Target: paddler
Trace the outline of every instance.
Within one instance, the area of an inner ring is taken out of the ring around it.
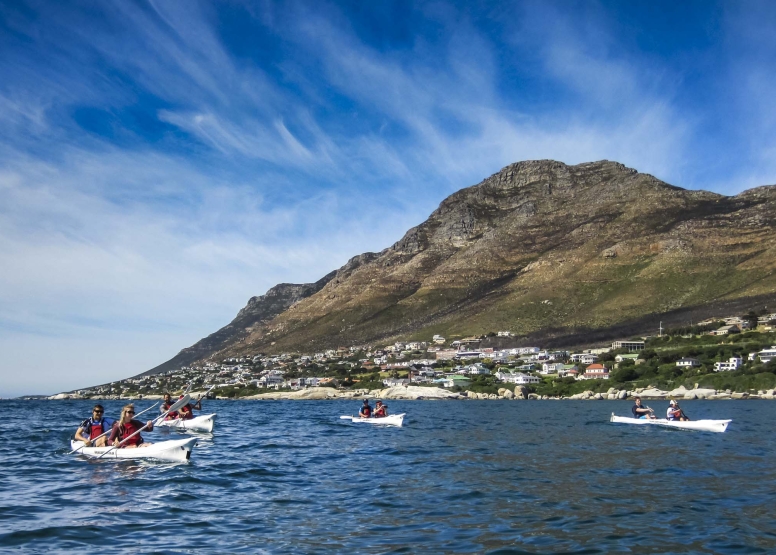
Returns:
[[[639,419],[655,419],[654,411],[651,408],[642,406],[641,398],[637,396],[634,400],[636,402],[632,408],[632,413],[634,418]]]
[[[130,438],[127,442],[121,445],[122,448],[128,448],[147,447],[152,443],[145,443],[140,433],[133,435],[145,426],[145,430],[152,431],[153,427],[153,422],[149,420],[147,423],[134,419],[135,411],[133,404],[127,404],[122,410],[120,421],[114,424],[109,440],[112,445],[117,446],[125,439]]]
[[[201,397],[195,404],[189,403],[180,408],[177,417],[180,419],[185,420],[194,419],[193,410],[202,410],[201,403]],[[182,394],[179,398],[183,398]]]
[[[364,399],[363,404],[359,412],[359,416],[362,418],[367,418],[371,417],[372,413],[372,408],[369,404],[369,403],[368,399]]]
[[[160,413],[163,414],[168,412],[170,408],[174,403],[172,400],[170,393],[165,393],[163,402],[160,408]],[[173,420],[178,418],[178,412],[169,412],[165,418],[165,420]]]
[[[75,439],[84,442],[87,447],[91,446],[93,442],[96,447],[102,447],[106,446],[108,440],[107,435],[103,435],[111,429],[115,422],[114,420],[103,416],[104,410],[102,405],[98,404],[94,406],[91,417],[83,421],[75,433]]]
[[[668,409],[667,410],[667,420],[672,421],[689,421],[689,418],[685,415],[683,411],[679,406],[678,402],[674,400],[670,400]]]
[[[388,409],[387,405],[384,405],[381,400],[377,400],[374,412],[374,418],[381,418],[388,416],[387,408]]]

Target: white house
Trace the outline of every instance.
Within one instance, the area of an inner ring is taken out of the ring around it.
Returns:
[[[579,379],[609,379],[609,370],[601,364],[590,364],[587,368],[583,376],[579,376]]]
[[[769,349],[764,349],[759,352],[750,354],[749,357],[750,360],[754,360],[755,356],[759,358],[762,363],[767,363],[776,358],[776,346],[773,346]]]
[[[702,366],[699,360],[694,358],[682,358],[676,362],[676,366],[678,367],[689,368]]]
[[[742,359],[739,357],[732,357],[726,362],[714,362],[714,371],[718,372],[721,371],[731,371],[736,370],[740,367],[742,363]]]
[[[499,331],[497,334],[498,337],[512,337],[514,334],[512,332],[508,331]]]
[[[468,374],[473,375],[489,375],[490,371],[487,367],[477,364],[467,366],[468,370]]]
[[[622,349],[626,349],[630,351],[644,350],[645,346],[645,341],[616,341],[612,343],[611,350]]]
[[[383,379],[383,383],[386,387],[405,386],[410,384],[410,379],[390,378]]]
[[[541,382],[541,379],[535,376],[527,375],[523,373],[519,372],[514,374],[512,382],[518,385],[537,384]]]
[[[595,363],[598,359],[598,356],[594,354],[583,354],[583,355],[579,357],[579,362],[583,364],[588,365]]]
[[[552,374],[556,374],[563,370],[564,366],[563,362],[544,362],[541,368],[540,373],[546,375]]]

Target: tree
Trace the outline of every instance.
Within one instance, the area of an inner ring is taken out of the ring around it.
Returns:
[[[631,381],[635,380],[639,377],[634,366],[631,362],[631,364],[627,366],[622,366],[616,370],[611,373],[611,379],[619,383]]]

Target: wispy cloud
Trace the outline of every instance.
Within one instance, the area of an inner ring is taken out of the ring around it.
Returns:
[[[0,374],[25,376],[3,381],[1,393],[62,389],[142,371],[227,322],[251,295],[260,294],[277,282],[313,281],[362,251],[383,249],[425,218],[446,195],[521,159],[554,158],[571,164],[608,157],[677,184],[735,193],[745,186],[773,182],[776,114],[768,95],[774,84],[771,68],[775,43],[768,31],[774,10],[765,3],[752,10],[726,9],[718,22],[722,39],[674,58],[670,50],[638,48],[613,7],[525,1],[499,7],[419,2],[394,21],[324,2],[225,4],[156,1],[74,5],[32,0],[19,10],[16,5],[0,8],[0,225],[0,327],[5,345]],[[720,59],[723,84],[712,74],[693,75],[693,63]],[[715,128],[712,107],[735,105],[735,119]],[[34,343],[62,356],[36,359],[25,356]],[[748,162],[739,165],[721,155],[730,149]],[[652,33],[649,21],[638,32]]]

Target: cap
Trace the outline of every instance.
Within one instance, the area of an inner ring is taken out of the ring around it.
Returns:
[[[674,400],[670,400],[669,404],[671,405],[675,405],[678,403]]]
[[[368,399],[364,399],[363,402],[363,403],[367,403],[369,402]]]

